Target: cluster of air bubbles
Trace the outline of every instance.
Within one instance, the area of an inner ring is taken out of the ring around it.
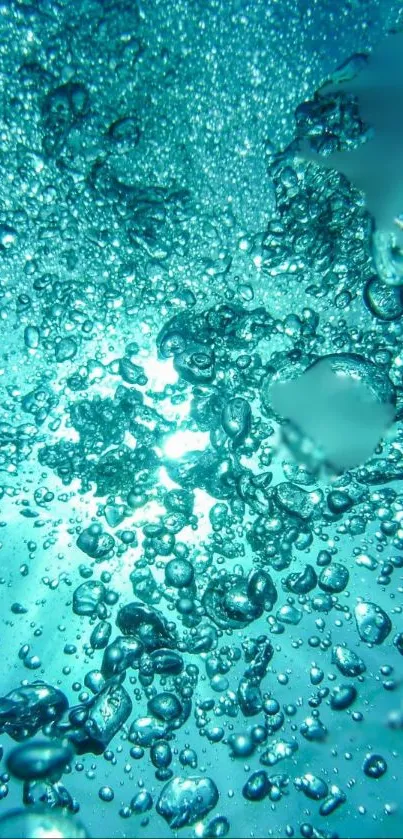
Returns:
[[[327,156],[371,142],[356,102],[341,92],[318,93],[295,109],[295,138],[284,151],[268,150],[268,179],[273,187],[273,204],[264,230],[249,232],[227,205],[213,213],[214,196],[198,196],[175,119],[152,111],[161,86],[170,98],[188,50],[169,52],[157,39],[150,51],[137,36],[148,17],[141,4],[108,1],[83,7],[78,16],[93,38],[96,73],[75,65],[74,52],[85,52],[79,25],[68,18],[73,48],[63,58],[40,47],[20,64],[5,101],[4,164],[0,162],[0,253],[2,267],[0,320],[13,337],[3,355],[0,435],[1,500],[17,533],[18,551],[1,542],[2,583],[11,603],[3,608],[7,668],[0,703],[1,755],[0,798],[13,804],[0,811],[0,835],[84,837],[112,828],[112,835],[178,831],[204,839],[237,835],[241,812],[251,835],[273,832],[270,819],[286,837],[347,837],[342,813],[366,815],[377,824],[397,810],[398,739],[403,723],[396,699],[403,651],[399,576],[403,565],[403,455],[402,259],[396,243],[377,233],[358,193],[340,174],[315,167],[306,150]],[[0,11],[11,31],[16,22],[35,43],[35,8],[19,1]],[[39,4],[48,42],[60,36],[58,3]],[[367,61],[357,56],[338,71],[342,80]],[[175,147],[186,162],[178,175],[168,152]],[[120,92],[109,78],[126,70],[129,80]],[[12,152],[18,157],[19,178],[6,175]]]

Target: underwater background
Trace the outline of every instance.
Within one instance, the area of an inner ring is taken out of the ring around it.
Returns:
[[[176,0],[3,0],[0,4],[0,579],[1,659],[0,684],[0,836],[185,837],[397,837],[402,834],[402,704],[403,430],[403,214],[402,101],[403,60],[401,3],[363,0]]]

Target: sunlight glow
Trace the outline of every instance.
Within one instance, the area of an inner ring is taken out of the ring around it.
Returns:
[[[174,368],[172,359],[159,359],[150,355],[142,357],[140,353],[139,361],[148,379],[148,387],[157,390],[162,390],[166,385],[175,384],[178,380],[178,375]]]
[[[180,431],[179,430],[168,437],[163,447],[165,455],[171,458],[179,458],[191,451],[201,451],[205,449],[209,442],[209,432],[194,432],[187,430]]]
[[[131,514],[128,520],[133,524],[141,526],[145,523],[157,523],[162,515],[166,512],[164,507],[154,499],[151,500]]]
[[[180,486],[170,478],[165,467],[162,467],[159,471],[159,480],[162,486],[168,490],[175,489]]]

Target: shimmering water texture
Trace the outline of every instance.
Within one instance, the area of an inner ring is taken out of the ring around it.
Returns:
[[[403,35],[400,5],[359,0],[283,0],[35,0],[0,2],[2,105],[0,120],[0,397],[1,543],[0,837],[285,837],[398,837],[403,831],[401,800],[403,493],[403,184],[402,167]]]

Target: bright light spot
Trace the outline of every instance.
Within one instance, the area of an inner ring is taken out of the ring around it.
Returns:
[[[187,430],[182,431],[177,431],[167,439],[163,446],[165,455],[171,458],[179,458],[192,451],[201,451],[205,449],[209,442],[209,432],[194,432]]]
[[[176,489],[180,486],[170,478],[165,467],[162,467],[159,471],[159,480],[163,487],[169,490]]]
[[[156,423],[155,419],[148,420],[141,418],[138,419],[138,424],[145,427],[151,431],[154,431],[156,427]]]
[[[195,503],[194,510],[199,519],[198,530],[199,534],[204,538],[207,532],[210,532],[210,524],[208,519],[208,515],[211,508],[214,505],[215,501],[205,490],[196,488],[194,492],[195,496]],[[200,520],[204,518],[205,522],[204,527]]]
[[[128,431],[126,431],[124,435],[124,444],[133,449],[137,447],[137,442],[134,436]]]
[[[71,427],[67,427],[62,423],[57,430],[53,435],[53,440],[58,440],[62,439],[73,443],[78,443],[80,439],[80,436],[77,430]]]
[[[154,523],[158,522],[160,517],[166,512],[165,508],[155,500],[151,500],[140,508],[134,511],[130,517],[131,521],[138,524],[147,523]]]
[[[141,364],[148,379],[148,388],[155,390],[163,390],[167,384],[175,384],[178,380],[178,375],[174,368],[172,358],[164,359],[159,359],[149,355],[146,357],[139,357],[139,364]]]
[[[173,358],[163,359],[159,359],[149,355],[143,357],[140,352],[139,359],[139,364],[141,364],[148,379],[147,390],[158,392],[163,392],[166,386],[175,385],[178,381],[178,375],[174,368],[173,362]],[[190,395],[188,399],[184,393],[185,398],[181,401],[173,404],[169,398],[165,399],[163,405],[158,406],[152,405],[169,421],[181,422],[188,416],[190,408]]]
[[[321,493],[317,492],[318,491],[314,491],[310,493],[310,497],[313,504],[317,504],[320,503],[321,499]]]

